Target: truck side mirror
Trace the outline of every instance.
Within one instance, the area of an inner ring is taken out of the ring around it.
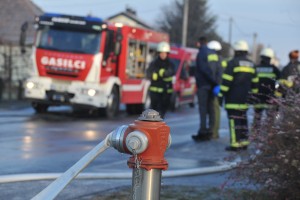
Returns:
[[[28,22],[24,22],[21,27],[21,30],[19,43],[21,47],[21,52],[22,54],[26,53],[26,47],[25,49],[26,45],[26,34],[28,27]]]

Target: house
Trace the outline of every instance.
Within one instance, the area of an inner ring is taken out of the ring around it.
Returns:
[[[131,8],[127,7],[125,11],[123,12],[118,13],[112,16],[107,18],[106,20],[113,23],[120,23],[125,24],[131,26],[144,28],[149,29],[154,29],[146,23],[142,21],[142,20],[137,17],[137,15],[136,11]]]
[[[19,44],[19,40],[21,27],[25,22],[29,23],[27,35],[29,41],[33,41],[34,33],[34,26],[33,28],[34,17],[42,14],[44,12],[30,0],[1,0],[0,3],[1,10],[0,15],[0,44]]]
[[[1,94],[0,95],[0,99],[12,99],[21,98],[21,94],[22,82],[26,77],[28,77],[32,70],[31,67],[31,60],[30,58],[31,48],[29,45],[25,54],[21,54],[19,43],[21,30],[22,25],[27,22],[27,27],[28,27],[26,35],[27,40],[26,41],[27,44],[33,44],[34,34],[35,30],[33,24],[35,16],[41,15],[44,12],[30,0],[1,0],[0,3],[1,12],[0,13],[0,79],[6,84],[2,85],[5,88],[0,88]]]

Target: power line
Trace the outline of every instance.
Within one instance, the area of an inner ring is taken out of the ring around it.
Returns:
[[[295,25],[297,24],[287,23],[281,23],[277,21],[278,22],[274,21],[264,20],[253,18],[242,16],[236,16],[234,16],[240,20],[241,20],[241,19],[254,21],[262,23],[267,23],[269,25],[284,26],[288,26],[298,28],[300,27]],[[226,16],[226,20],[228,20],[229,16],[225,14],[221,14],[221,15],[225,15]],[[222,19],[225,20],[225,18]]]
[[[247,33],[240,28],[240,27],[234,19],[233,22],[233,23],[238,31],[243,35],[247,37],[249,37],[253,35],[248,33]]]

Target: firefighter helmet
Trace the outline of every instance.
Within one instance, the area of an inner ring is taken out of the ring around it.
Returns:
[[[212,41],[211,41],[207,44],[208,48],[212,49],[213,50],[218,51],[222,50],[222,46],[221,46],[220,42],[214,40]]]
[[[263,56],[271,58],[271,59],[274,58],[274,54],[275,55],[273,50],[270,48],[265,48],[261,51],[260,56]]]
[[[170,52],[170,47],[169,43],[165,42],[160,42],[157,47],[157,51],[160,52],[168,52],[166,53]]]
[[[241,40],[236,42],[235,42],[233,46],[233,49],[236,51],[244,51],[248,52],[249,50],[249,48],[247,42],[243,40]]]

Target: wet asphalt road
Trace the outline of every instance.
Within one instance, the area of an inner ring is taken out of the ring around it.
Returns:
[[[128,125],[138,118],[138,115],[132,116],[128,116],[123,110],[115,120],[109,120],[102,117],[93,117],[86,115],[74,116],[70,110],[66,107],[52,109],[49,113],[43,114],[35,114],[31,108],[25,108],[11,110],[0,108],[0,146],[2,147],[0,151],[0,175],[11,175],[15,174],[64,172],[74,164],[91,149],[103,140],[107,134],[116,128],[122,125]],[[183,169],[218,165],[221,159],[229,156],[228,152],[224,151],[224,147],[228,144],[229,140],[226,113],[222,110],[222,116],[220,134],[220,139],[202,143],[196,143],[191,140],[191,135],[197,132],[199,124],[198,108],[191,108],[184,106],[179,111],[167,113],[165,121],[171,128],[172,142],[171,146],[167,151],[165,156],[169,164],[169,169]],[[59,195],[57,199],[79,199],[83,196],[90,196],[97,193],[118,187],[131,185],[131,179],[109,179],[103,180],[75,180]],[[116,149],[109,148],[88,166],[83,172],[97,172],[104,173],[117,171],[131,172],[127,165],[127,160],[131,156],[119,153]],[[46,181],[31,181],[0,184],[0,199],[30,199],[48,185],[52,180]],[[218,187],[223,184],[229,173],[220,173],[216,174],[201,175],[173,178],[165,178],[161,181],[163,185],[187,185],[203,187],[210,186],[214,186]]]
[[[27,173],[35,173],[64,172],[75,163],[92,148],[104,139],[106,135],[116,128],[122,125],[128,125],[138,118],[138,115],[132,116],[128,116],[123,110],[115,120],[109,120],[103,117],[93,117],[88,115],[74,116],[68,107],[54,108],[48,113],[44,114],[35,114],[33,110],[29,107],[18,110],[0,110],[0,144],[1,148],[0,153],[0,175]],[[197,109],[186,106],[176,112],[168,112],[165,122],[171,127],[172,140],[174,145],[179,145],[190,139],[190,135],[197,131],[198,125],[198,116]],[[121,167],[127,168],[126,162],[130,155],[122,154],[113,149],[108,149],[87,168],[89,172],[97,171],[101,168],[107,168],[111,164]],[[198,163],[189,162],[190,168]]]

